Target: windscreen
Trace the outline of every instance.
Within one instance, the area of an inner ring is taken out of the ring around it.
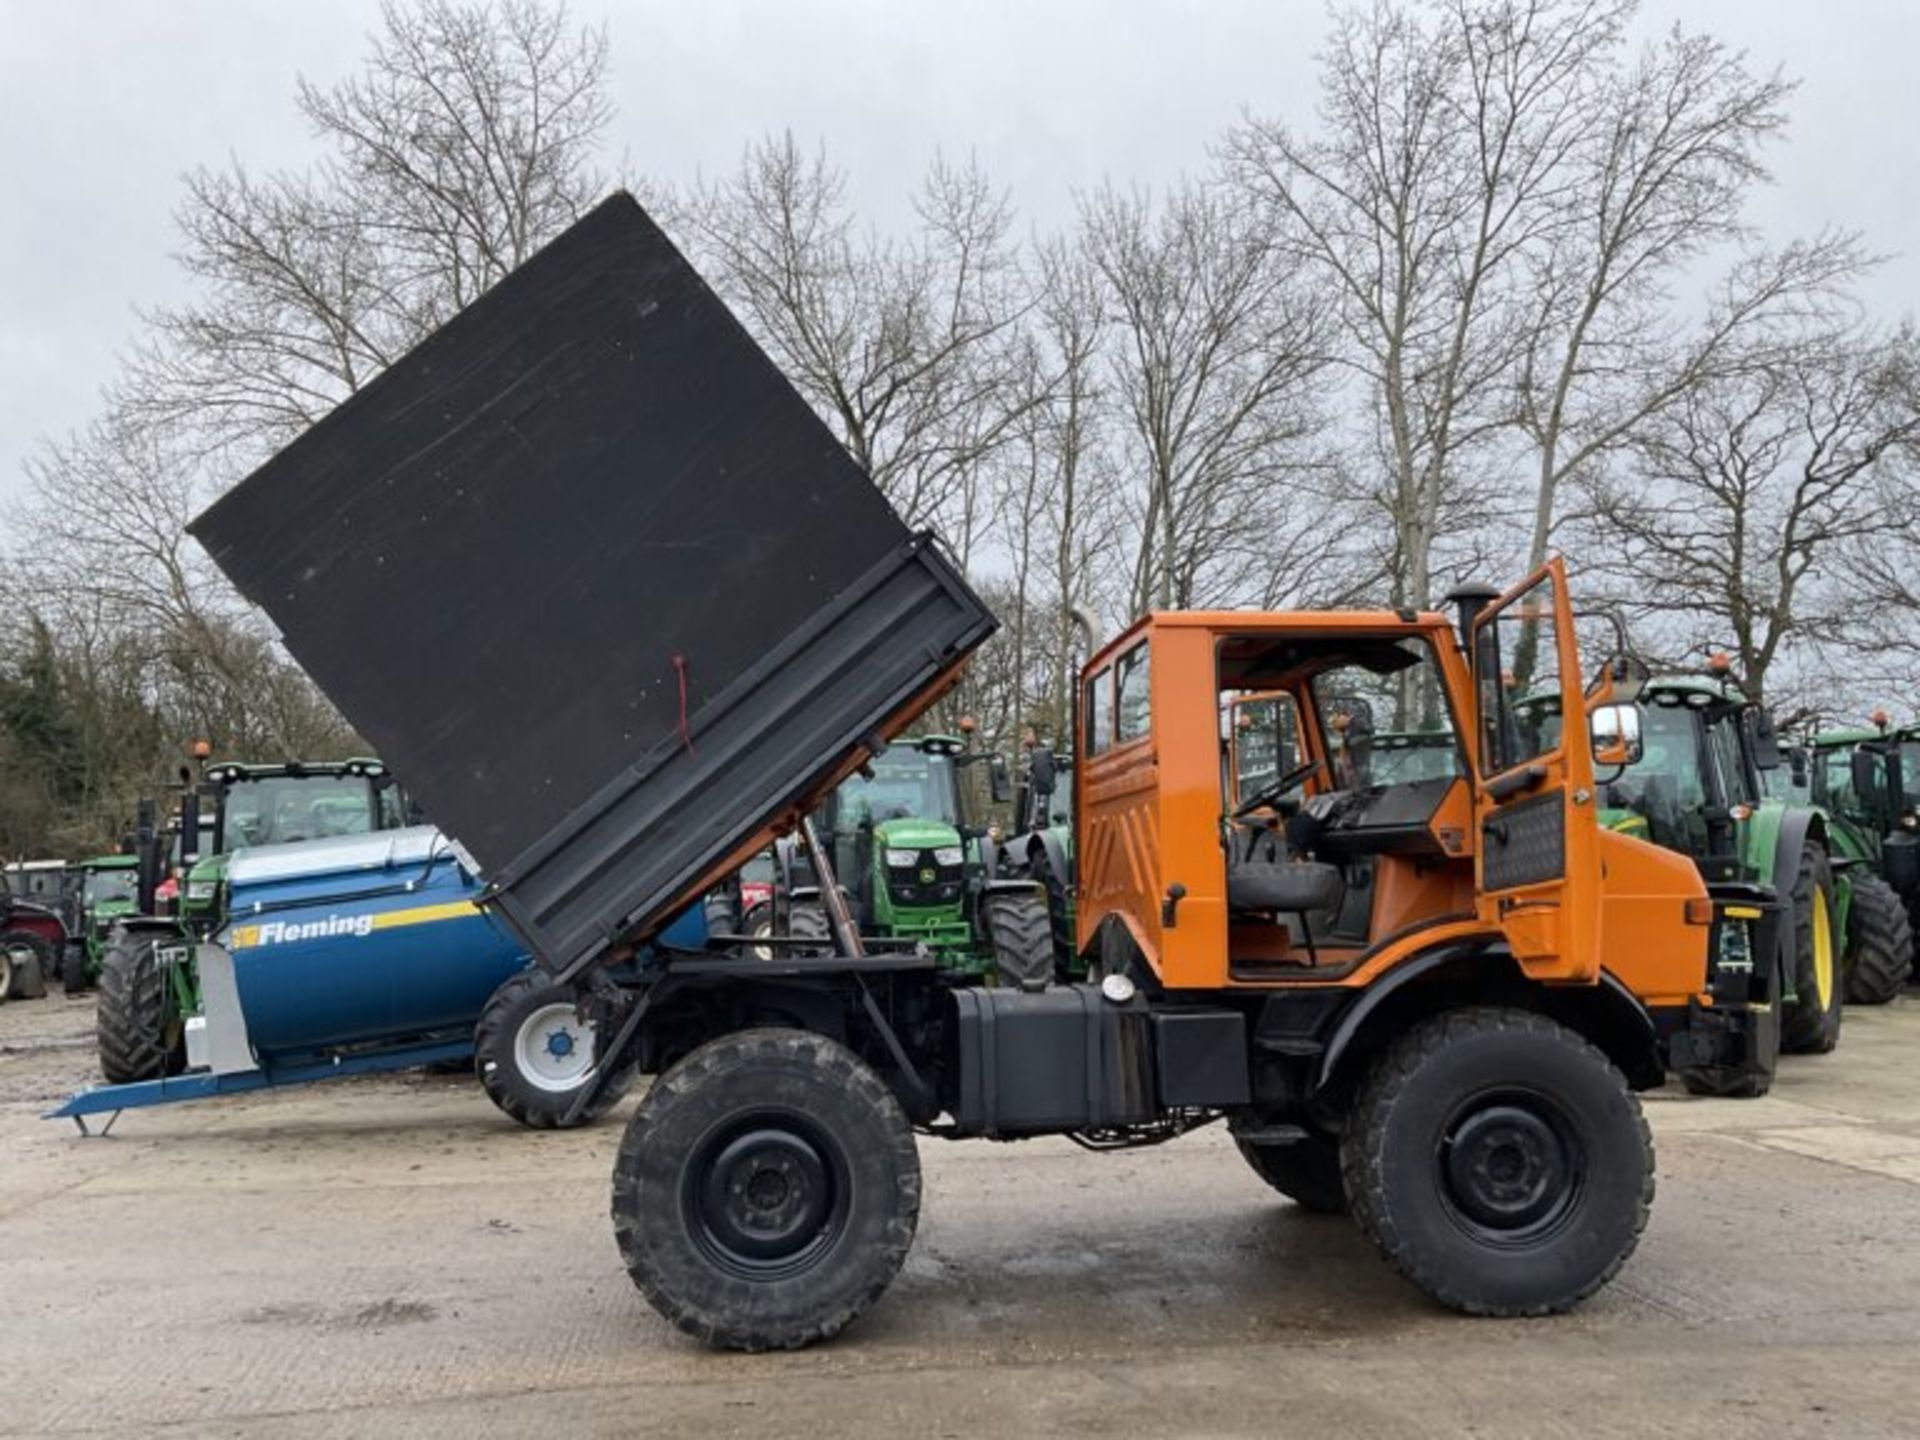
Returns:
[[[373,790],[367,778],[354,776],[320,777],[273,777],[237,783],[229,790],[226,801],[226,847],[232,849],[370,832],[373,828]]]

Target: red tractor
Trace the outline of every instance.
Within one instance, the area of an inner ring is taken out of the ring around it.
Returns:
[[[45,976],[56,973],[69,938],[66,926],[55,910],[0,892],[0,1000],[38,999],[45,994]]]

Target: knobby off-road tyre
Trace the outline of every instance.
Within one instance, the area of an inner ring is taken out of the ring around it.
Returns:
[[[598,1072],[595,1030],[577,1018],[578,993],[573,987],[555,983],[547,973],[533,968],[508,980],[490,998],[475,1029],[475,1068],[487,1095],[505,1115],[534,1129],[570,1128],[597,1120],[630,1090],[635,1076],[631,1067],[617,1068],[608,1074],[580,1116],[567,1118],[577,1096]]]
[[[1415,1025],[1386,1051],[1361,1087],[1343,1137],[1342,1167],[1355,1221],[1397,1271],[1440,1303],[1467,1313],[1494,1316],[1542,1315],[1567,1310],[1606,1284],[1636,1248],[1654,1194],[1653,1144],[1638,1101],[1608,1058],[1579,1035],[1537,1014],[1515,1009],[1477,1008],[1447,1012]]]
[[[158,936],[124,932],[115,934],[103,956],[96,1019],[97,1044],[102,1074],[109,1083],[124,1083],[178,1074],[185,1066],[184,1024],[163,966],[157,961]]]
[[[1350,1212],[1342,1174],[1339,1143],[1333,1138],[1316,1134],[1288,1144],[1258,1144],[1236,1138],[1236,1148],[1256,1174],[1275,1190],[1303,1208],[1317,1214],[1340,1215]]]
[[[1847,1004],[1882,1005],[1897,997],[1909,983],[1914,965],[1914,938],[1905,907],[1897,892],[1880,876],[1856,867],[1851,873],[1852,894],[1848,924]]]
[[[5,954],[9,961],[0,991],[0,997],[14,1001],[44,997],[46,981],[56,973],[56,957],[52,945],[39,935],[25,930],[0,932],[0,954]]]
[[[1791,897],[1795,1002],[1782,1010],[1781,1049],[1783,1053],[1829,1053],[1839,1042],[1845,997],[1840,938],[1835,932],[1832,910],[1833,881],[1825,849],[1811,843],[1803,849]]]
[[[1055,951],[1045,892],[1031,885],[1015,889],[987,892],[983,902],[983,916],[997,976],[1002,983],[1025,990],[1044,990],[1055,975]]]
[[[770,1028],[736,1032],[702,1046],[656,1080],[629,1122],[613,1171],[612,1217],[620,1252],[634,1283],[652,1306],[680,1329],[715,1347],[751,1351],[794,1349],[831,1337],[863,1312],[895,1278],[913,1240],[920,1205],[921,1175],[914,1138],[906,1115],[884,1083],[859,1057],[832,1040],[801,1031]]]
[[[1053,943],[1056,977],[1064,983],[1071,978],[1076,956],[1076,933],[1071,908],[1072,901],[1065,878],[1057,874],[1046,852],[1038,850],[1030,867],[1033,878],[1041,883],[1045,889],[1049,925]]]

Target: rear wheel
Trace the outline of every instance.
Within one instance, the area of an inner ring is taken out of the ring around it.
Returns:
[[[151,934],[120,932],[113,937],[103,957],[96,1020],[97,1041],[102,1073],[110,1083],[124,1083],[178,1074],[185,1066],[184,1024],[166,970],[157,957],[162,938]]]
[[[1898,996],[1909,982],[1914,966],[1914,939],[1905,907],[1896,891],[1880,876],[1858,868],[1850,872],[1852,895],[1849,909],[1846,1002],[1864,1005],[1883,1005]]]
[[[1844,1003],[1839,947],[1832,917],[1833,879],[1825,850],[1811,843],[1803,849],[1791,897],[1795,999],[1782,1013],[1781,1048],[1784,1053],[1828,1053],[1838,1046]]]
[[[1575,1033],[1535,1013],[1506,1009],[1466,1009],[1442,1014],[1415,1026],[1391,1046],[1361,1088],[1341,1144],[1345,1187],[1359,1226],[1400,1273],[1442,1304],[1470,1313],[1499,1316],[1539,1315],[1567,1310],[1605,1284],[1632,1253],[1646,1222],[1654,1188],[1652,1141],[1637,1100],[1607,1057]]]
[[[918,1156],[908,1119],[882,1080],[850,1050],[824,1037],[788,1029],[755,1029],[724,1036],[699,1048],[654,1082],[629,1124],[614,1169],[612,1215],[620,1252],[634,1282],[652,1306],[680,1329],[716,1347],[754,1351],[797,1348],[835,1335],[881,1295],[901,1267],[916,1230],[921,1184]]]
[[[530,1128],[548,1129],[577,1126],[599,1118],[627,1092],[634,1078],[631,1068],[609,1074],[581,1115],[568,1118],[575,1099],[597,1074],[597,1031],[578,1017],[579,993],[535,968],[506,981],[489,1000],[475,1029],[475,1066],[488,1097],[507,1115]]]
[[[1260,1144],[1236,1138],[1236,1147],[1255,1173],[1271,1187],[1306,1210],[1321,1214],[1337,1215],[1348,1213],[1349,1207],[1342,1175],[1338,1142],[1330,1136],[1310,1135],[1291,1143]]]
[[[997,978],[1025,990],[1042,990],[1053,980],[1055,966],[1053,941],[1045,893],[1035,885],[1023,885],[1013,889],[989,891],[984,898],[982,911]]]

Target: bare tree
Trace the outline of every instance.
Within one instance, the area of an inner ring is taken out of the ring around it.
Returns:
[[[1264,220],[1222,185],[1187,181],[1156,204],[1145,194],[1104,187],[1081,200],[1080,246],[1104,283],[1114,334],[1107,356],[1108,384],[1126,441],[1117,451],[1118,472],[1133,489],[1129,598],[1133,611],[1238,599],[1265,589],[1277,565],[1293,563],[1290,530],[1320,516],[1293,503],[1315,478],[1314,440],[1321,420],[1312,401],[1312,382],[1324,364],[1324,312]]]
[[[326,150],[308,174],[253,174],[242,164],[191,173],[177,217],[184,243],[180,263],[201,282],[201,295],[185,306],[155,310],[118,400],[150,420],[190,427],[208,447],[272,448],[311,424],[576,218],[604,188],[591,159],[613,111],[605,89],[607,42],[603,29],[575,30],[564,7],[521,0],[428,0],[412,7],[388,2],[361,74],[325,88],[302,80],[296,102]]]
[[[1364,385],[1373,408],[1388,476],[1379,496],[1392,527],[1393,603],[1429,603],[1435,547],[1480,449],[1504,424],[1501,389],[1524,349],[1511,306],[1524,256],[1552,226],[1566,158],[1591,128],[1592,71],[1619,37],[1632,5],[1625,0],[1464,0],[1418,8],[1377,0],[1371,7],[1340,11],[1321,69],[1321,131],[1307,136],[1273,120],[1251,120],[1228,135],[1225,153],[1234,172],[1269,208],[1301,258],[1339,299],[1345,363]]]
[[[935,158],[915,203],[916,228],[908,238],[885,238],[857,227],[846,201],[844,175],[820,152],[805,156],[790,133],[749,145],[734,175],[664,200],[667,223],[716,287],[911,525],[938,525],[964,561],[986,513],[978,482],[980,465],[1010,439],[1021,414],[1026,357],[1018,326],[1030,299],[1010,234],[1013,212],[978,167]]]
[[[1589,508],[1579,515],[1607,559],[1595,568],[1610,578],[1622,604],[1654,624],[1654,646],[1681,651],[1702,640],[1728,650],[1747,693],[1762,696],[1789,646],[1843,647],[1864,637],[1858,593],[1848,576],[1861,547],[1887,535],[1882,489],[1920,437],[1920,352],[1911,329],[1883,337],[1853,330],[1803,338],[1789,350],[1771,349],[1746,368],[1724,371],[1688,391],[1643,428],[1633,444],[1631,471],[1585,482]]]

